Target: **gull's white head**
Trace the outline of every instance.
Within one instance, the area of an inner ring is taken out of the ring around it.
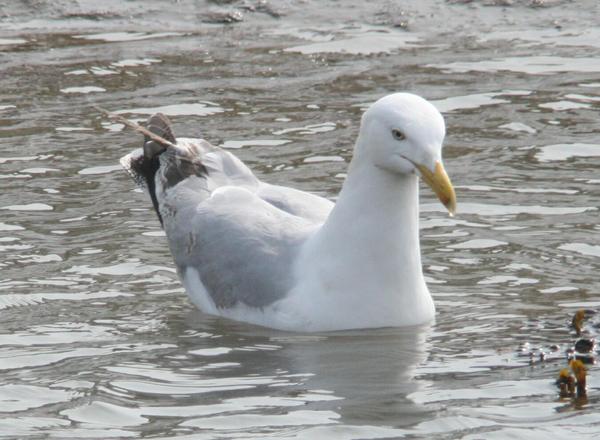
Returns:
[[[456,203],[454,190],[442,164],[442,145],[445,135],[445,124],[442,115],[432,104],[417,95],[406,93],[395,93],[382,98],[375,102],[364,114],[361,121],[360,138],[363,150],[359,153],[366,155],[375,166],[387,172],[398,174],[407,174],[418,173],[433,190],[452,215],[454,212]]]

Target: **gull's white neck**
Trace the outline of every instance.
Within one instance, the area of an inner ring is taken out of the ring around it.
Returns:
[[[330,216],[320,231],[318,239],[320,250],[346,267],[369,268],[361,276],[377,281],[377,285],[395,285],[398,290],[404,290],[409,284],[419,280],[414,280],[416,274],[421,278],[421,266],[419,238],[418,179],[416,175],[396,175],[363,162],[358,165],[356,160],[351,166],[338,200]],[[395,283],[402,280],[402,286]]]
[[[419,324],[431,320],[434,313],[433,303],[423,279],[420,254],[419,232],[418,179],[414,174],[404,175],[382,170],[360,156],[365,150],[358,144],[345,182],[336,204],[325,224],[309,241],[303,251],[298,277],[306,279],[301,294],[309,297],[314,309],[311,313],[315,329],[373,327]],[[323,316],[322,311],[335,311],[332,316]]]

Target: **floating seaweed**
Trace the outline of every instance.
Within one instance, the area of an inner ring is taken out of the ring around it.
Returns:
[[[580,336],[582,332],[583,328],[583,324],[585,317],[585,310],[583,309],[579,309],[575,314],[572,319],[572,327],[575,329],[577,336]]]
[[[560,370],[556,383],[559,389],[559,394],[560,398],[565,398],[572,399],[572,404],[579,408],[587,403],[587,369],[586,365],[595,365],[597,348],[593,332],[591,332],[584,327],[585,320],[596,313],[590,310],[580,309],[574,315],[572,319],[571,324],[578,338],[571,347],[566,350],[566,356],[568,363],[568,367]]]

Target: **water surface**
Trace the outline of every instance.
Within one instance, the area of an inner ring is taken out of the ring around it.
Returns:
[[[587,402],[560,399],[553,381],[565,364],[564,350],[576,339],[568,324],[576,309],[600,307],[598,219],[600,147],[600,48],[596,19],[600,11],[595,1],[505,2],[428,1],[400,6],[394,2],[203,2],[12,2],[0,10],[0,438],[179,438],[183,439],[250,438],[343,439],[391,438],[464,439],[597,437],[600,432],[598,371],[590,366]],[[296,187],[334,199],[343,181],[362,110],[380,96],[405,89],[431,99],[445,115],[448,129],[444,160],[459,194],[458,216],[449,218],[429,190],[423,187],[421,229],[424,270],[438,309],[437,322],[421,328],[368,330],[309,335],[282,333],[203,315],[191,306],[176,276],[164,235],[149,202],[118,166],[118,159],[140,143],[140,137],[96,113],[94,103],[141,122],[157,110],[169,114],[179,135],[200,136],[233,151],[267,181]],[[547,353],[547,361],[538,361],[540,349]]]

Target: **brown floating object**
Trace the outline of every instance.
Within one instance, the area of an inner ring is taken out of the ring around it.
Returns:
[[[557,384],[560,389],[560,397],[573,397],[575,393],[575,379],[568,368],[563,368],[560,372],[557,380]]]
[[[573,317],[572,321],[572,325],[575,330],[577,335],[580,336],[583,328],[583,322],[585,318],[585,309],[581,309],[577,311]]]
[[[579,360],[571,360],[569,364],[571,369],[573,372],[577,381],[577,397],[585,396],[587,392],[586,387],[586,377],[587,373],[586,368],[583,362]]]

